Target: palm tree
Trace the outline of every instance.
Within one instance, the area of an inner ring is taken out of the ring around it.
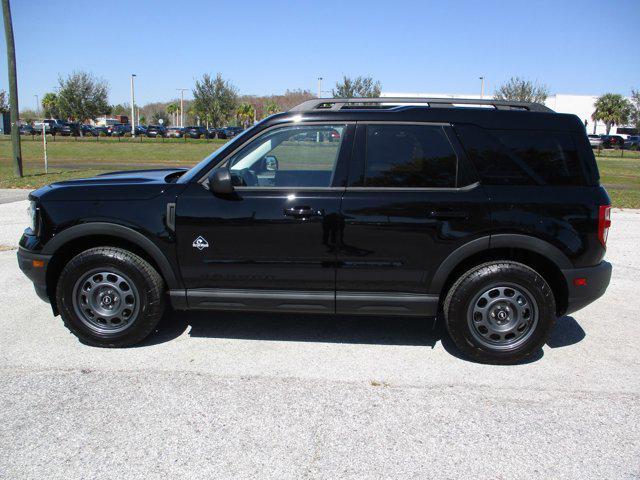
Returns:
[[[41,104],[45,117],[54,118],[58,116],[57,100],[57,94],[49,92],[42,97]]]
[[[172,121],[172,122],[175,126],[178,122],[177,121],[177,117],[179,110],[179,105],[176,103],[172,103],[168,105],[167,104],[166,110],[167,114],[171,115]]]
[[[195,122],[189,122],[189,125],[194,125],[192,124],[197,123],[198,126],[200,126],[200,115],[196,107],[195,102],[190,102],[187,111],[186,110],[187,118],[190,120],[195,120]]]
[[[628,123],[632,108],[631,104],[626,98],[619,94],[608,93],[599,97],[594,104],[595,110],[591,117],[595,121],[599,120],[604,122],[606,126],[606,134],[609,135],[612,125],[623,125]]]
[[[245,129],[254,121],[255,115],[255,110],[252,104],[246,103],[242,103],[237,107],[236,114],[238,119]]]
[[[267,116],[269,116],[280,112],[281,110],[280,106],[273,100],[269,100],[265,103],[264,108],[265,112]]]

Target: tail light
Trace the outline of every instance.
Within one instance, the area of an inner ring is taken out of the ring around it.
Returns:
[[[607,239],[608,237],[608,232],[611,225],[611,216],[610,218],[611,206],[609,205],[599,205],[598,224],[598,238],[602,245],[606,248]]]

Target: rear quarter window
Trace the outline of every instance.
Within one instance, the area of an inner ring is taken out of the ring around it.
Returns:
[[[475,165],[483,182],[492,185],[585,185],[585,176],[574,140],[570,133],[545,131],[487,130],[474,126],[456,126],[456,130],[464,146]]]

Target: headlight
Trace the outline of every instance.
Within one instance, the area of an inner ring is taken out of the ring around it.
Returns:
[[[37,209],[36,202],[31,200],[28,208],[27,211],[29,219],[29,226],[34,233],[36,233],[37,221]]]

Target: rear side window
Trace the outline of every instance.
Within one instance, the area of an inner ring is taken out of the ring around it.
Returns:
[[[427,125],[402,125],[398,124],[378,125],[366,125],[366,156],[364,185],[368,187],[445,188],[456,188],[457,167],[458,163],[456,154],[442,127]]]
[[[465,148],[475,164],[484,183],[492,185],[585,185],[585,180],[578,153],[572,137],[569,133],[543,131],[486,130],[474,126],[456,126],[456,131],[459,135]]]
[[[513,156],[515,161],[521,161],[528,173],[534,176],[543,183],[549,185],[584,185],[584,176],[581,169],[577,151],[570,134],[564,133],[542,132],[494,131],[495,134]]]

